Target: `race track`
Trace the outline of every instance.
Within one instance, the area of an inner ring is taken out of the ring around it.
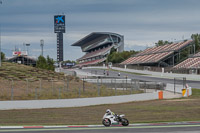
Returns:
[[[147,76],[145,75],[129,74],[131,73],[120,72],[121,76],[119,77],[123,77],[127,76],[128,78],[142,80],[156,82],[169,83],[173,84],[174,82],[174,80],[172,79],[160,78]],[[93,68],[91,69],[82,69],[82,71],[90,73],[92,72],[93,74],[102,75],[103,75],[104,70],[100,69],[97,69]],[[200,89],[200,81],[195,81],[187,80],[187,84],[193,88],[197,88]],[[118,72],[114,71],[109,71],[109,76],[106,77],[118,77],[117,74],[118,76]]]
[[[132,132],[139,133],[199,133],[200,129],[200,122],[183,122],[179,123],[160,123],[142,124],[134,124],[127,127],[116,126],[110,127],[99,126],[89,127],[77,127],[55,128],[30,128],[32,127],[21,129],[16,129],[18,128],[10,129],[0,129],[0,132],[9,133],[16,133],[20,132],[27,133],[68,133],[134,133]]]

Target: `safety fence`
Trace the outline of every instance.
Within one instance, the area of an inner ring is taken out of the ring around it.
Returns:
[[[125,95],[130,94],[143,93],[144,91],[143,90],[135,89],[129,90],[131,89],[127,89],[130,85],[129,86],[128,81],[127,79],[127,84],[125,85],[126,80],[122,81],[124,82],[120,87],[120,88],[113,89],[113,86],[119,85],[119,83],[112,83],[112,85],[104,84],[90,83],[86,78],[80,79],[76,77],[69,77],[71,78],[66,78],[62,80],[54,80],[56,79],[44,80],[41,79],[37,80],[33,79],[17,80],[9,79],[11,80],[5,80],[1,79],[0,82],[0,100],[23,100],[44,99],[61,99],[76,98],[91,97],[106,96]],[[96,78],[97,81],[100,81],[99,78]],[[118,82],[118,80],[115,81]]]
[[[112,78],[104,77],[98,77],[82,78],[82,79],[75,77],[66,77],[65,79],[61,80],[49,79],[51,80],[40,80],[42,79],[36,80],[31,79],[21,80],[15,80],[11,79],[9,80],[0,80],[0,100],[22,100],[45,99],[59,99],[80,98],[89,97],[110,96],[125,95],[141,93],[147,93],[156,92],[159,90],[165,90],[166,88],[170,91],[174,91],[174,93],[179,92],[181,93],[182,89],[186,87],[186,78],[174,78],[174,84],[164,84],[160,82],[151,82],[134,79],[132,79],[125,77],[110,77]]]

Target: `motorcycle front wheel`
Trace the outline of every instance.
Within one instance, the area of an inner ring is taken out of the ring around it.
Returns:
[[[102,124],[107,127],[109,127],[111,125],[111,121],[108,119],[103,119]]]
[[[125,118],[122,118],[122,125],[124,126],[128,126],[129,125],[129,121]]]

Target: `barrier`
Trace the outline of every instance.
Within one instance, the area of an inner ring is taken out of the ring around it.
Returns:
[[[163,91],[159,91],[158,94],[158,99],[161,100],[163,99]]]
[[[191,95],[192,95],[192,91],[191,87],[187,87],[186,89],[182,89],[182,95],[183,97],[187,97]]]

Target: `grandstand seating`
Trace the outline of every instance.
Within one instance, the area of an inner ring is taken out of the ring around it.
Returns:
[[[192,42],[192,40],[186,40],[188,41],[184,41],[176,43],[166,45],[150,48],[147,49],[137,54],[133,57],[130,57],[130,58],[126,60],[119,64],[125,65],[126,64],[140,64],[151,63],[155,63],[163,59],[164,58],[165,58],[171,54],[175,51],[177,51],[181,49],[186,46]],[[200,57],[200,54],[199,55]]]
[[[142,55],[149,54],[158,53],[159,52],[160,53],[168,51],[174,51],[179,49],[187,45],[192,42],[192,40],[188,40],[184,42],[175,43],[161,46],[150,48],[147,49],[137,54],[136,56],[141,56]]]
[[[196,54],[192,57],[187,59],[173,67],[175,69],[179,69],[184,68],[185,69],[196,68],[200,68],[200,52]]]
[[[96,64],[100,63],[106,60],[106,58],[102,58],[102,59],[95,60],[81,63],[76,65],[77,66],[84,66]]]
[[[81,60],[93,57],[98,56],[103,54],[112,48],[112,46],[108,46],[110,47],[107,47],[103,49],[98,50],[90,53],[85,54],[84,56],[78,59],[79,60]]]
[[[199,52],[197,53],[192,57],[200,57],[200,52]]]
[[[156,53],[148,55],[137,56],[135,57],[131,57],[120,64],[135,64],[150,63],[154,63],[159,61],[160,60],[173,53],[172,51],[170,52]]]
[[[113,47],[119,52],[123,52],[124,50],[124,36],[115,33],[107,32],[92,32],[92,33],[88,35],[76,42],[71,45],[72,46],[77,46],[81,48],[82,50],[82,52],[86,52],[87,53],[76,61],[80,63],[79,66],[84,65],[93,65],[98,64],[103,61],[105,61],[107,56],[110,52],[111,48],[113,48]]]

